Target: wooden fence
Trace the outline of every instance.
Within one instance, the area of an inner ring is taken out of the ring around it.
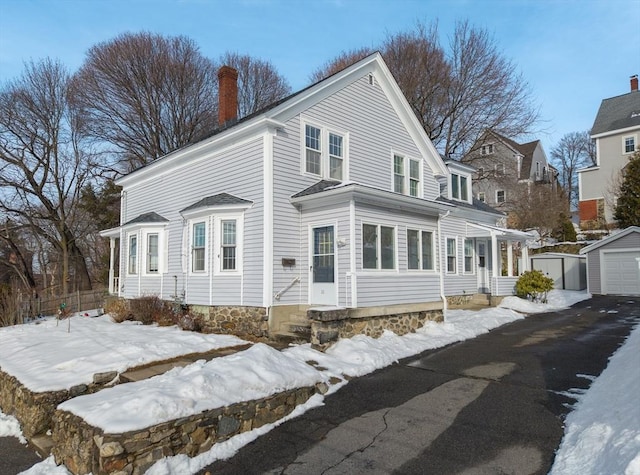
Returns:
[[[41,315],[46,316],[56,315],[61,306],[65,312],[71,315],[78,312],[102,308],[104,305],[105,298],[108,294],[107,289],[97,289],[99,290],[79,291],[62,296],[46,296],[35,298],[23,298],[20,303],[20,320]]]

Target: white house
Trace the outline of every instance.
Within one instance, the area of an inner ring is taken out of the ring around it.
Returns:
[[[472,168],[456,162],[444,162],[426,135],[379,53],[375,54],[253,115],[235,122],[236,102],[221,100],[220,122],[228,125],[203,141],[176,151],[116,181],[122,187],[121,226],[101,233],[111,239],[112,249],[120,245],[119,263],[112,254],[110,291],[127,299],[154,293],[164,299],[179,299],[214,315],[231,311],[271,332],[284,329],[282,322],[313,307],[345,308],[358,318],[415,313],[440,314],[449,301],[479,293],[510,296],[516,279],[514,249],[521,248],[526,266],[525,233],[501,228],[503,214],[472,198],[471,187]],[[233,72],[223,68],[220,80],[220,97],[234,97],[236,84]]]

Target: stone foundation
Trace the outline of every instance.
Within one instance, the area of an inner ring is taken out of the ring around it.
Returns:
[[[94,375],[94,383],[77,385],[68,390],[41,392],[34,392],[28,389],[14,377],[0,371],[0,409],[6,414],[13,415],[20,422],[24,436],[30,438],[38,434],[43,433],[50,429],[52,425],[52,417],[58,404],[77,396],[98,391],[118,376],[116,372]]]
[[[55,412],[53,433],[54,447],[52,451],[57,464],[64,463],[71,472],[77,475],[91,472],[95,475],[141,475],[151,466],[163,457],[185,454],[192,457],[207,451],[215,444],[236,435],[276,421],[290,414],[297,405],[304,403],[317,392],[326,392],[321,383],[318,387],[305,387],[291,390],[262,399],[239,403],[226,407],[211,410],[141,430],[118,434],[105,434],[103,430],[89,425],[81,418],[68,412],[59,410]]]
[[[248,336],[260,338],[268,336],[268,316],[265,307],[231,306],[203,306],[191,305],[191,310],[202,315],[202,333],[232,334],[238,336]]]
[[[389,330],[399,335],[410,333],[423,326],[428,321],[442,322],[444,318],[442,308],[419,310],[377,315],[370,311],[360,312],[356,309],[348,309],[310,310],[306,313],[311,322],[311,343],[313,348],[323,351],[341,338],[350,338],[360,333],[373,338],[379,338],[385,330]]]

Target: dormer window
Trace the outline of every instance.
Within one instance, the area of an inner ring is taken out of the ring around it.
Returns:
[[[451,197],[454,199],[464,201],[468,201],[469,194],[468,185],[469,181],[467,176],[460,175],[456,174],[451,174]]]

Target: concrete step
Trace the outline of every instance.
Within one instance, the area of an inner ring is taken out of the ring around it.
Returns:
[[[293,321],[282,322],[282,327],[286,333],[287,332],[303,336],[311,336],[311,324],[307,321],[303,322]]]
[[[29,443],[37,453],[41,457],[44,459],[49,457],[54,444],[51,436],[46,434],[40,434],[33,437],[29,440]]]
[[[189,360],[178,360],[170,363],[160,364],[137,370],[128,371],[120,375],[121,382],[135,382],[143,380],[165,373],[175,367],[183,367],[193,363]]]

